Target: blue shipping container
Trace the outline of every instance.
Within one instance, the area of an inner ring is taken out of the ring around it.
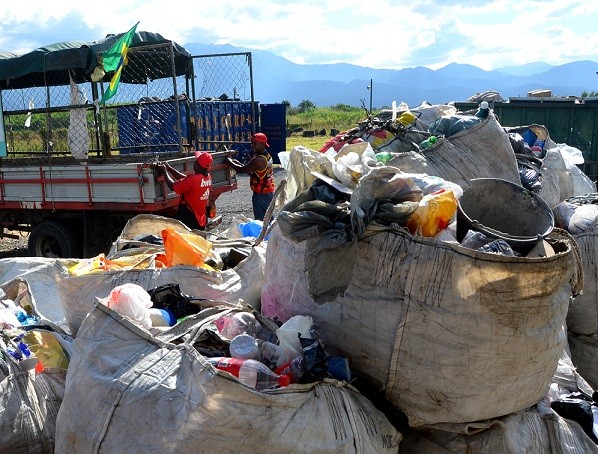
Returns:
[[[250,153],[250,139],[254,125],[254,112],[258,112],[258,105],[256,101],[252,110],[252,102],[238,101],[197,101],[189,105],[179,102],[179,107],[182,141],[184,145],[194,142],[190,130],[197,130],[197,138],[194,147],[200,150],[215,151],[221,143],[236,151],[238,156]],[[117,107],[117,121],[119,136],[119,148],[121,153],[179,151],[174,101],[165,101]]]
[[[122,106],[117,108],[118,145],[121,154],[148,152],[171,152],[180,150],[176,113],[176,106],[173,100],[168,101],[141,103],[134,105]],[[185,103],[179,103],[180,125],[182,144],[189,143],[188,138],[187,107]]]
[[[274,163],[280,164],[278,153],[282,151],[286,151],[286,104],[262,104],[260,108],[260,131],[264,133],[268,138],[269,147],[268,151],[272,155]]]

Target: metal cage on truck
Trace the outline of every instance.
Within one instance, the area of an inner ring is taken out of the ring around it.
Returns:
[[[29,232],[29,250],[32,255],[63,257],[91,257],[107,249],[128,219],[140,212],[174,216],[179,200],[147,164],[156,160],[167,161],[176,168],[187,173],[193,172],[193,150],[209,150],[215,159],[210,169],[212,177],[212,206],[221,193],[236,189],[235,173],[223,163],[230,150],[248,149],[257,108],[253,95],[251,54],[222,54],[214,56],[192,56],[183,47],[154,33],[138,32],[133,38],[116,95],[102,106],[98,102],[113,74],[102,73],[101,54],[111,47],[120,36],[111,36],[96,42],[63,42],[20,55],[0,53],[0,92],[2,131],[0,138],[0,222],[3,237],[11,230]],[[200,68],[204,58],[228,67],[227,74],[212,74]]]

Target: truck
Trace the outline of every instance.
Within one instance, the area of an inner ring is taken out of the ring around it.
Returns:
[[[213,181],[208,211],[211,226],[217,224],[216,200],[220,194],[237,189],[235,172],[224,163],[226,157],[249,149],[250,136],[254,132],[257,104],[254,100],[250,53],[193,56],[181,46],[157,34],[143,31],[135,34],[126,55],[116,95],[107,102],[99,102],[114,74],[103,71],[102,56],[122,35],[112,35],[95,42],[61,42],[23,54],[0,53],[0,237],[13,237],[20,232],[28,233],[28,251],[31,256],[73,258],[92,257],[108,249],[129,219],[142,213],[174,217],[180,197],[168,189],[163,177],[155,173],[151,164],[157,161],[167,162],[184,173],[193,172],[194,150],[210,151],[214,159],[209,170]]]

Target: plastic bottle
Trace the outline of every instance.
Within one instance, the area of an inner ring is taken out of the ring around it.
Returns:
[[[302,355],[294,358],[290,361],[279,367],[274,370],[276,374],[289,377],[291,383],[298,383],[306,372],[306,362],[305,357]]]
[[[152,326],[155,327],[161,326],[164,327],[169,327],[174,326],[177,322],[176,318],[173,312],[168,309],[164,309],[150,308],[148,310],[150,317]]]
[[[238,378],[241,383],[258,390],[262,390],[271,388],[288,386],[290,383],[290,377],[276,374],[261,362],[251,359],[242,359],[223,357],[217,357],[215,358],[205,358],[216,368],[229,373]]]
[[[375,154],[376,158],[377,161],[385,164],[389,162],[393,157],[392,153],[386,151],[382,151]]]
[[[248,334],[241,334],[236,336],[231,340],[229,348],[230,353],[231,357],[239,359],[257,359],[260,355],[260,349],[257,340],[252,336]]]
[[[226,315],[215,321],[216,326],[222,336],[228,339],[232,339],[239,334],[248,334],[255,336],[261,329],[261,324],[256,319],[254,315],[249,312],[237,312],[232,315]]]
[[[437,142],[437,137],[433,135],[432,134],[429,138],[421,142],[419,146],[420,146],[421,149],[425,149],[429,148]]]
[[[484,119],[488,117],[489,113],[489,105],[487,101],[482,101],[480,104],[478,111],[475,114],[475,116],[481,119]]]

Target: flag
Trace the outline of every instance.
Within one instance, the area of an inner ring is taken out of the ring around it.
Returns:
[[[100,101],[100,104],[104,104],[107,100],[115,95],[119,84],[123,67],[126,63],[127,54],[128,50],[136,31],[137,23],[112,46],[109,50],[102,54],[102,62],[105,72],[115,71],[108,88],[104,93]]]

